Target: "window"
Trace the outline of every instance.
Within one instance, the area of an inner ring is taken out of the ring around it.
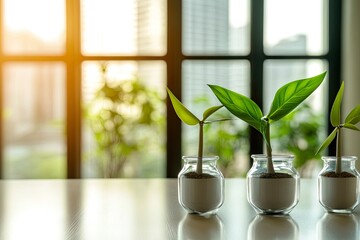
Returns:
[[[2,13],[1,25],[0,29],[1,33],[0,70],[2,100],[1,105],[2,112],[1,125],[1,161],[2,177],[7,178],[62,178],[66,177],[66,137],[64,133],[66,129],[66,63],[61,57],[65,52],[65,2],[60,0],[48,2],[39,0],[33,1],[5,0],[0,2]],[[43,6],[36,8],[32,6]]]
[[[182,7],[182,77],[181,94],[184,102],[189,106],[197,107],[200,113],[206,106],[203,99],[206,94],[213,105],[217,103],[212,98],[206,83],[215,83],[226,87],[249,96],[263,108],[264,114],[268,110],[276,90],[282,85],[290,81],[316,75],[328,69],[327,81],[305,102],[310,106],[302,111],[309,112],[296,116],[303,119],[311,117],[315,124],[319,124],[319,131],[310,134],[325,136],[327,129],[327,116],[330,102],[333,98],[339,83],[339,39],[332,37],[340,33],[338,23],[334,24],[333,19],[341,19],[335,1],[320,0],[312,1],[276,1],[272,0],[250,1],[243,0],[203,1],[182,0]],[[229,177],[234,176],[244,176],[249,166],[242,164],[251,162],[250,153],[263,153],[262,137],[254,130],[249,129],[244,125],[239,124],[235,129],[229,126],[221,126],[223,130],[228,128],[229,136],[236,135],[238,144],[231,145],[233,155],[222,152],[219,164],[226,166],[225,175]],[[183,153],[197,153],[194,149],[197,138],[191,127],[182,125]],[[210,129],[214,128],[207,141],[214,145],[208,147],[207,151],[218,150],[212,146],[218,146],[226,137],[221,132],[213,133],[217,131],[217,126],[211,125]],[[277,134],[273,140],[273,147],[275,152],[287,151],[283,147],[285,134]],[[310,143],[316,145],[309,136],[304,136],[298,147],[314,150],[306,146]],[[274,128],[285,128],[280,125],[274,125]],[[213,138],[218,139],[215,143]]]
[[[113,0],[96,1],[84,0],[0,0],[0,83],[2,115],[0,127],[0,170],[2,178],[127,177],[176,177],[181,166],[181,155],[193,154],[196,137],[192,128],[181,124],[166,98],[166,85],[190,108],[199,115],[208,105],[218,104],[206,84],[215,83],[248,95],[264,109],[268,108],[276,87],[288,81],[313,75],[328,69],[327,81],[308,102],[312,109],[323,116],[321,121],[326,125],[327,121],[325,117],[338,89],[340,80],[340,63],[341,3],[334,0],[292,1],[291,5],[285,0],[200,0],[196,1],[136,0],[119,1]],[[241,172],[249,166],[250,159],[249,154],[262,152],[262,137],[239,120],[213,125],[207,129],[206,140],[211,154],[228,147],[228,154],[224,153],[223,164],[232,164],[226,176],[241,176]],[[221,142],[217,141],[219,134],[224,134]],[[278,11],[279,6],[288,11]]]

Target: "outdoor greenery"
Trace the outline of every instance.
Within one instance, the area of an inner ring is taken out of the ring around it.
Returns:
[[[161,136],[163,136],[165,121],[163,110],[165,101],[159,96],[158,92],[151,89],[144,84],[141,80],[136,78],[125,80],[113,80],[107,79],[106,72],[106,64],[101,65],[102,80],[103,84],[96,92],[94,98],[86,108],[86,116],[92,131],[96,146],[88,156],[97,166],[99,176],[104,177],[151,177],[155,169],[159,167],[159,153],[163,152],[158,146],[163,146]]]
[[[249,149],[248,136],[248,132],[246,126],[240,125],[238,121],[235,118],[234,120],[226,121],[218,123],[204,129],[204,133],[206,137],[207,151],[211,154],[219,156],[218,165],[222,172],[225,177],[244,177],[248,169],[248,160],[247,158]],[[231,118],[230,114],[222,113],[217,115],[217,117],[224,118]],[[246,159],[246,162],[243,161]]]
[[[13,157],[5,166],[7,170],[4,177],[8,178],[18,179],[16,178],[27,179],[41,178],[46,179],[57,179],[66,178],[66,160],[65,156],[50,151],[36,150],[30,150],[26,158],[20,157]],[[28,170],[31,169],[31,171]]]
[[[273,139],[276,144],[277,151],[290,153],[294,155],[294,159],[293,163],[294,167],[298,169],[302,177],[312,177],[312,175],[316,173],[316,167],[320,166],[320,154],[315,154],[320,143],[320,137],[326,132],[323,119],[323,115],[314,112],[309,104],[305,103],[297,108],[292,112],[283,118],[283,121],[276,122],[273,127],[274,129],[271,139]]]

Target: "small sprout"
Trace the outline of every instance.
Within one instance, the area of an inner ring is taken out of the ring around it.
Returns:
[[[177,115],[185,124],[193,126],[194,125],[199,125],[199,135],[198,154],[198,158],[196,171],[198,174],[202,174],[202,169],[203,147],[203,125],[206,124],[210,123],[212,121],[206,121],[208,118],[218,110],[223,107],[222,105],[218,106],[214,106],[209,108],[204,111],[202,120],[201,120],[197,117],[182,104],[168,88],[167,87],[167,91],[174,109]],[[217,121],[221,121],[223,120],[219,120]]]
[[[336,138],[337,139],[336,144],[336,162],[335,173],[339,175],[342,171],[341,165],[342,149],[342,128],[345,128],[353,130],[360,131],[356,124],[360,122],[360,104],[350,111],[346,118],[344,123],[341,123],[341,106],[344,90],[344,83],[343,81],[339,90],[333,103],[332,108],[330,114],[330,119],[331,125],[335,128],[330,134],[324,141],[317,151],[315,155],[316,155],[328,147],[332,141]]]

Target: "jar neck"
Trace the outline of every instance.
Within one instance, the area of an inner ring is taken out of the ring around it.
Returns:
[[[263,162],[267,162],[269,160],[273,161],[275,163],[279,162],[283,163],[285,162],[292,163],[293,159],[294,161],[294,156],[292,155],[274,155],[271,157],[269,157],[265,155],[259,154],[254,154],[256,155],[251,155],[251,157],[255,163],[256,162],[260,163]]]
[[[299,174],[293,165],[294,156],[292,155],[274,155],[270,158],[264,155],[252,155],[253,163],[253,164],[250,170],[248,171],[247,176],[263,174],[274,173],[269,171],[269,162],[271,161],[275,173],[284,173],[292,176],[296,178],[299,178]]]
[[[217,156],[203,156],[202,159],[203,165],[215,165],[217,161],[220,158]],[[198,161],[198,157],[196,156],[183,156],[182,158],[185,164],[196,164]]]
[[[342,156],[341,159],[341,164],[342,166],[355,167],[355,163],[357,159],[357,157],[355,156]],[[325,165],[329,165],[331,166],[336,164],[337,158],[334,156],[323,156],[322,159]]]

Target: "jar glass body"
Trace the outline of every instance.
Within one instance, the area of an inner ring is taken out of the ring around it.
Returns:
[[[300,181],[300,173],[294,168],[292,163],[294,158],[292,155],[273,155],[271,159],[264,155],[252,155],[253,164],[250,170],[248,171],[246,179],[247,183],[247,197],[248,201],[258,214],[288,214],[296,206],[299,201]],[[267,168],[267,161],[272,161],[274,166],[275,174],[269,174]]]
[[[188,212],[203,215],[214,214],[222,206],[224,199],[224,183],[225,181],[222,173],[217,167],[216,163],[219,158],[217,156],[209,157],[203,157],[202,162],[202,173],[200,174],[196,173],[196,170],[198,158],[196,157],[184,156],[183,158],[184,164],[182,169],[178,175],[178,199],[181,206]]]
[[[327,212],[336,213],[351,213],[356,207],[359,203],[359,185],[360,173],[356,170],[355,163],[358,157],[352,156],[343,156],[341,159],[341,173],[336,174],[336,156],[326,156],[321,158],[324,163],[323,167],[318,176],[318,198],[320,203],[324,208]]]

